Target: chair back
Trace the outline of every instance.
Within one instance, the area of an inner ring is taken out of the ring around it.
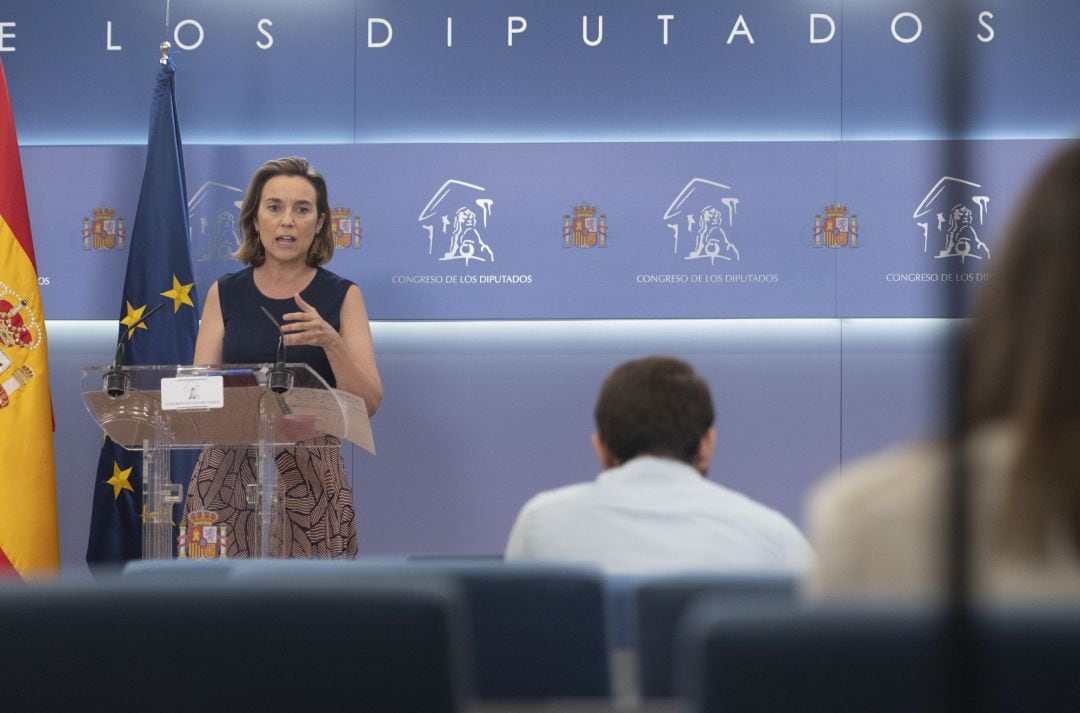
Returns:
[[[1080,708],[1080,677],[1076,673],[1076,661],[1080,659],[1080,606],[983,606],[971,611],[971,639],[965,668],[970,674],[967,690],[945,689],[945,685],[957,686],[956,678],[946,679],[947,673],[959,670],[949,661],[948,621],[942,608],[830,604],[804,609],[773,610],[734,614],[722,603],[705,600],[694,605],[685,622],[680,643],[681,690],[700,713],[738,710],[745,713],[785,710],[839,713],[869,711],[887,713],[945,709],[947,701],[984,713],[1072,713]]]
[[[947,677],[950,662],[945,613],[938,607],[832,603],[811,608],[774,608],[734,612],[724,603],[705,598],[693,604],[680,630],[677,687],[696,713],[737,711],[748,713],[796,709],[802,713],[899,713],[950,709],[945,684],[957,679]],[[1035,702],[1038,694],[1019,708],[992,708],[1013,711],[1048,710]],[[976,642],[985,640],[984,619],[975,619]],[[987,679],[978,680],[994,689],[999,684]],[[981,685],[975,692],[978,701],[985,690]],[[998,637],[998,645],[1007,643],[1005,638]]]
[[[1074,713],[1080,709],[1080,676],[1077,672],[1077,663],[1080,659],[1080,607],[1055,605],[1048,607],[1013,607],[992,609],[981,619],[975,649],[975,679],[978,686],[986,695],[982,697],[980,710],[991,713],[1038,711],[1042,713]]]
[[[699,597],[707,595],[716,602],[716,606],[733,610],[749,606],[793,606],[797,598],[797,582],[795,576],[711,573],[689,574],[659,575],[643,579],[637,585],[634,600],[637,648],[637,678],[640,696],[647,698],[668,698],[675,695],[674,673],[676,640],[679,624],[691,603]]]
[[[318,579],[347,589],[355,583],[369,583],[380,578],[443,582],[454,586],[460,594],[465,619],[466,653],[471,676],[469,690],[474,698],[486,700],[536,700],[550,698],[607,698],[611,692],[604,583],[601,571],[588,567],[466,559],[430,559],[402,561],[311,562],[280,560],[258,568],[243,567],[232,574],[237,582],[258,579],[284,581]]]
[[[0,592],[0,661],[5,707],[14,710],[63,710],[73,705],[86,710],[150,710],[183,713],[205,709],[295,712],[299,710],[366,710],[402,713],[425,711],[456,712],[462,706],[460,615],[450,594],[404,587],[299,590],[279,587],[163,586],[116,584],[72,587],[61,584]]]

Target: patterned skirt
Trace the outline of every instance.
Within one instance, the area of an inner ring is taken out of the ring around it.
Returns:
[[[283,509],[283,517],[275,518],[270,531],[271,555],[277,557],[326,559],[355,557],[357,552],[355,517],[352,496],[340,450],[340,440],[332,436],[324,436],[300,442],[297,447],[274,448],[274,458],[278,473],[276,500]],[[200,454],[193,472],[184,505],[184,523],[192,511],[209,510],[217,515],[217,522],[228,525],[228,558],[247,558],[256,556],[260,546],[260,512],[252,497],[257,481],[256,448],[208,448]]]

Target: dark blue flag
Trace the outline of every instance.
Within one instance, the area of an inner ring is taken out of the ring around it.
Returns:
[[[147,156],[137,211],[132,232],[121,304],[118,339],[124,343],[123,363],[130,365],[184,365],[192,363],[198,321],[197,298],[190,254],[187,191],[174,91],[174,64],[164,59],[158,71],[151,107]],[[142,556],[142,452],[125,450],[106,436],[95,477],[87,562],[92,565],[119,563]],[[195,452],[173,452],[171,467],[172,480],[186,486],[194,465]]]

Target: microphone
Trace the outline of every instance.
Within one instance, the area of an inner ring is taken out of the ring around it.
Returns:
[[[103,389],[111,399],[116,399],[125,396],[130,388],[130,374],[123,369],[124,351],[124,337],[121,336],[117,345],[112,364],[103,377]],[[161,302],[149,312],[127,328],[127,334],[131,335],[133,331],[159,309],[164,306],[165,302]]]
[[[284,335],[281,331],[281,326],[275,318],[264,306],[260,305],[261,309],[275,326],[279,333],[275,365],[268,372],[268,387],[273,393],[280,394],[287,392],[293,386],[293,374],[285,366],[285,352]]]

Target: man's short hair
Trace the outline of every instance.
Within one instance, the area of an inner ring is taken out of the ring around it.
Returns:
[[[599,439],[618,462],[623,463],[641,455],[668,456],[691,464],[697,456],[700,442],[714,422],[715,414],[708,386],[687,363],[675,358],[654,356],[622,363],[604,380],[595,408],[595,418]]]

